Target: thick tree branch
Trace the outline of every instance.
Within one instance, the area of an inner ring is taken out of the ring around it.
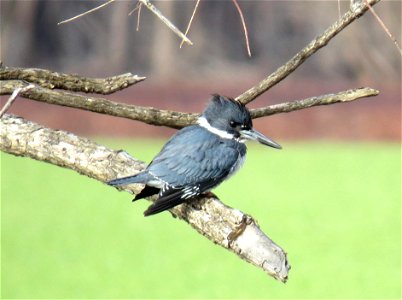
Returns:
[[[144,169],[144,163],[133,158],[123,151],[114,151],[91,141],[60,130],[53,130],[15,116],[6,114],[0,121],[1,126],[0,141],[0,150],[15,155],[28,157],[74,170],[82,174],[103,182],[114,178],[136,173]],[[289,268],[285,252],[266,235],[261,230],[254,220],[249,216],[236,209],[231,208],[225,205],[216,198],[212,197],[207,197],[188,204],[182,204],[171,210],[172,214],[190,224],[193,228],[213,242],[233,252],[243,259],[262,269],[270,275],[279,280],[286,282]],[[138,193],[142,185],[130,185],[124,189],[131,193]]]
[[[23,80],[40,85],[45,88],[54,89],[63,89],[71,91],[79,92],[103,94],[110,94],[142,81],[147,77],[142,77],[128,73],[106,78],[89,78],[72,74],[67,74],[52,72],[48,70],[33,68],[22,68],[0,67],[0,80]]]
[[[362,1],[359,5],[348,11],[344,14],[342,18],[329,27],[325,32],[314,39],[304,48],[300,51],[285,64],[279,68],[273,73],[254,86],[237,97],[236,100],[246,104],[252,101],[288,76],[308,58],[318,50],[325,46],[328,42],[347,26],[362,15],[368,10],[368,6]],[[368,2],[373,6],[381,0],[372,0]]]

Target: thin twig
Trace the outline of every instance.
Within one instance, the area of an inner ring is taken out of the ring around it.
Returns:
[[[138,10],[137,19],[136,31],[139,31],[140,21],[141,12],[142,4],[143,3],[139,2],[139,6]]]
[[[244,31],[245,38],[247,51],[248,52],[248,56],[251,57],[251,52],[249,42],[247,27],[246,25],[242,11],[237,1],[238,0],[232,0],[240,16],[240,17]]]
[[[286,63],[277,69],[277,70],[254,86],[237,97],[236,99],[242,103],[246,104],[252,101],[260,95],[265,92],[285,78],[295,70],[308,58],[317,51],[328,44],[328,42],[346,27],[366,12],[368,9],[367,5],[361,4],[354,9],[351,9],[344,14],[342,18],[333,24],[322,34],[314,39],[304,48],[300,51]],[[371,0],[372,6],[381,0]]]
[[[104,7],[110,4],[116,0],[109,0],[109,1],[103,4],[96,7],[85,12],[68,19],[62,21],[56,24],[59,25],[64,24],[74,20],[91,13]]]
[[[393,42],[398,50],[401,56],[402,56],[402,51],[401,47],[398,43],[396,39],[391,33],[382,20],[377,14],[370,4],[367,0],[365,0],[365,2],[368,7],[370,11],[376,19],[380,25],[389,37]]]
[[[200,0],[197,0],[191,17],[185,32],[185,35],[186,37],[188,33],[192,23],[194,17],[197,9],[200,2]],[[180,44],[179,48],[182,48],[183,43],[184,45],[184,41],[183,38]]]
[[[190,45],[193,45],[192,41],[185,36],[177,27],[160,12],[149,0],[138,0],[142,3],[153,13],[164,23],[177,35],[187,43]]]
[[[131,10],[128,14],[128,16],[131,16],[134,12],[138,10],[141,4],[140,2],[137,2],[136,7],[135,5],[134,9]]]
[[[28,85],[23,87],[19,87],[15,89],[3,107],[0,112],[0,118],[5,114],[12,105],[15,100],[21,91],[22,92],[23,92],[35,87],[34,84],[30,84]]]
[[[136,31],[139,31],[140,19],[141,10],[142,4],[141,2],[137,2],[137,3],[136,7],[132,10],[130,11],[128,15],[131,16],[134,12],[138,10],[137,18]]]

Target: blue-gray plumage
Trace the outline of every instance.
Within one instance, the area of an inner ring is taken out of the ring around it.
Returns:
[[[196,124],[184,128],[179,131],[167,142],[159,153],[143,172],[135,175],[109,181],[108,185],[117,186],[138,183],[146,184],[145,188],[136,197],[134,201],[158,193],[158,199],[144,212],[145,216],[155,214],[173,207],[212,189],[236,172],[241,166],[244,161],[246,150],[245,141],[251,139],[275,148],[282,148],[278,144],[253,129],[250,114],[246,107],[238,102],[215,94]]]

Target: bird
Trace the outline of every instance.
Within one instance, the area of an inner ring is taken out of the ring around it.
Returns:
[[[144,171],[134,175],[116,179],[106,182],[113,187],[131,184],[145,184],[145,188],[132,200],[134,201],[158,194],[156,201],[144,212],[144,216],[150,216],[172,208],[208,192],[236,173],[243,164],[247,150],[245,142],[252,139],[264,145],[279,149],[283,148],[278,144],[253,128],[252,120],[249,110],[241,103],[231,98],[214,94],[209,103],[195,124],[183,128],[170,138]]]

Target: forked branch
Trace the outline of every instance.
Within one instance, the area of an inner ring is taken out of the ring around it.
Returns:
[[[181,128],[195,123],[199,115],[196,113],[189,113],[157,109],[157,108],[124,104],[97,97],[91,97],[74,93],[47,89],[40,86],[36,86],[28,90],[22,91],[20,95],[26,98],[51,104],[71,107],[114,116],[125,118],[142,122],[150,125],[163,126],[174,128]],[[318,96],[300,100],[291,101],[250,110],[251,114],[253,118],[259,118],[279,113],[289,112],[308,108],[313,106],[326,105],[342,102],[349,102],[366,97],[375,96],[380,92],[371,88],[361,88],[344,91],[337,93]],[[26,87],[28,83],[16,80],[9,80],[3,82],[0,88],[0,95],[12,94],[15,89]]]
[[[359,5],[352,10],[352,8],[344,14],[342,18],[330,26],[325,32],[314,39],[305,47],[294,56],[286,63],[280,67],[273,73],[248,90],[237,97],[236,100],[246,104],[252,101],[260,95],[265,92],[288,76],[300,66],[304,61],[321,48],[328,44],[328,42],[347,26],[362,15],[368,10],[368,6],[362,1]],[[371,0],[367,1],[373,6],[381,0]]]

